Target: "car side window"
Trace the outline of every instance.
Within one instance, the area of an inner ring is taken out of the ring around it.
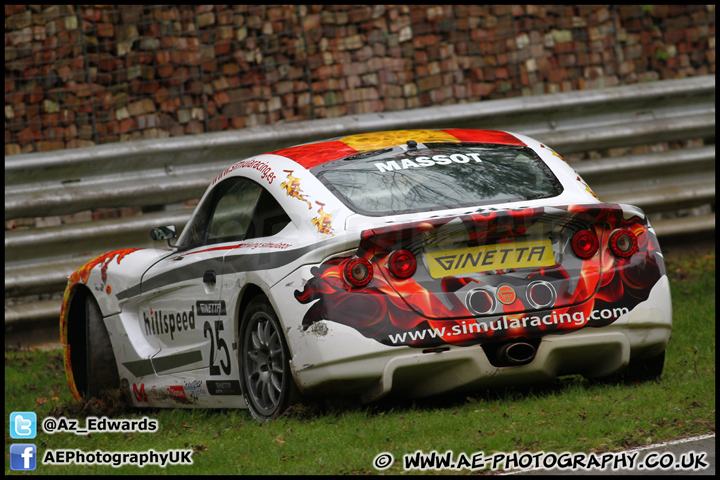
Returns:
[[[270,193],[254,181],[244,178],[230,178],[220,183],[199,208],[197,213],[187,227],[187,235],[179,244],[179,248],[194,248],[202,245],[245,240],[253,238],[275,235],[290,222],[290,218]]]
[[[262,193],[262,187],[246,179],[239,179],[219,197],[210,220],[207,236],[208,243],[214,243],[244,239],[252,218],[255,208]]]
[[[249,228],[246,233],[245,239],[259,238],[271,236],[278,233],[291,221],[289,217],[272,195],[264,189],[263,190],[251,221]]]

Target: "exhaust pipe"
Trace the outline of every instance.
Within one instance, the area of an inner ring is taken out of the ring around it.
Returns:
[[[536,353],[536,350],[534,346],[528,343],[522,342],[518,342],[516,343],[509,343],[501,346],[498,350],[498,357],[501,362],[511,365],[519,365],[529,363],[534,357]]]

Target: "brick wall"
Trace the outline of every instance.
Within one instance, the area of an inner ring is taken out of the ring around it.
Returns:
[[[112,142],[219,131],[284,122],[478,101],[488,99],[559,92],[715,73],[715,10],[713,5],[597,6],[550,5],[504,6],[441,5],[403,6],[362,5],[314,6],[125,6],[5,5],[5,155],[81,147]]]

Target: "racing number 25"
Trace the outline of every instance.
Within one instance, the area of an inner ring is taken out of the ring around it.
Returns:
[[[210,335],[210,357],[209,361],[210,375],[220,375],[220,367],[225,375],[229,375],[231,371],[230,354],[228,347],[224,339],[220,338],[220,332],[224,329],[222,321],[216,319],[215,324],[215,334],[213,335],[212,327],[210,321],[205,321],[203,328],[204,339],[208,337],[208,332]],[[221,360],[219,366],[214,363],[215,357],[215,351],[216,345],[219,350],[224,350],[227,362]]]

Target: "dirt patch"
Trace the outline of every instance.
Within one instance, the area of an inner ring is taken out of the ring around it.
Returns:
[[[99,397],[92,397],[83,401],[56,406],[50,411],[48,415],[54,417],[85,418],[92,416],[97,417],[103,417],[118,418],[130,412],[132,408],[124,392],[120,389],[103,391]]]

